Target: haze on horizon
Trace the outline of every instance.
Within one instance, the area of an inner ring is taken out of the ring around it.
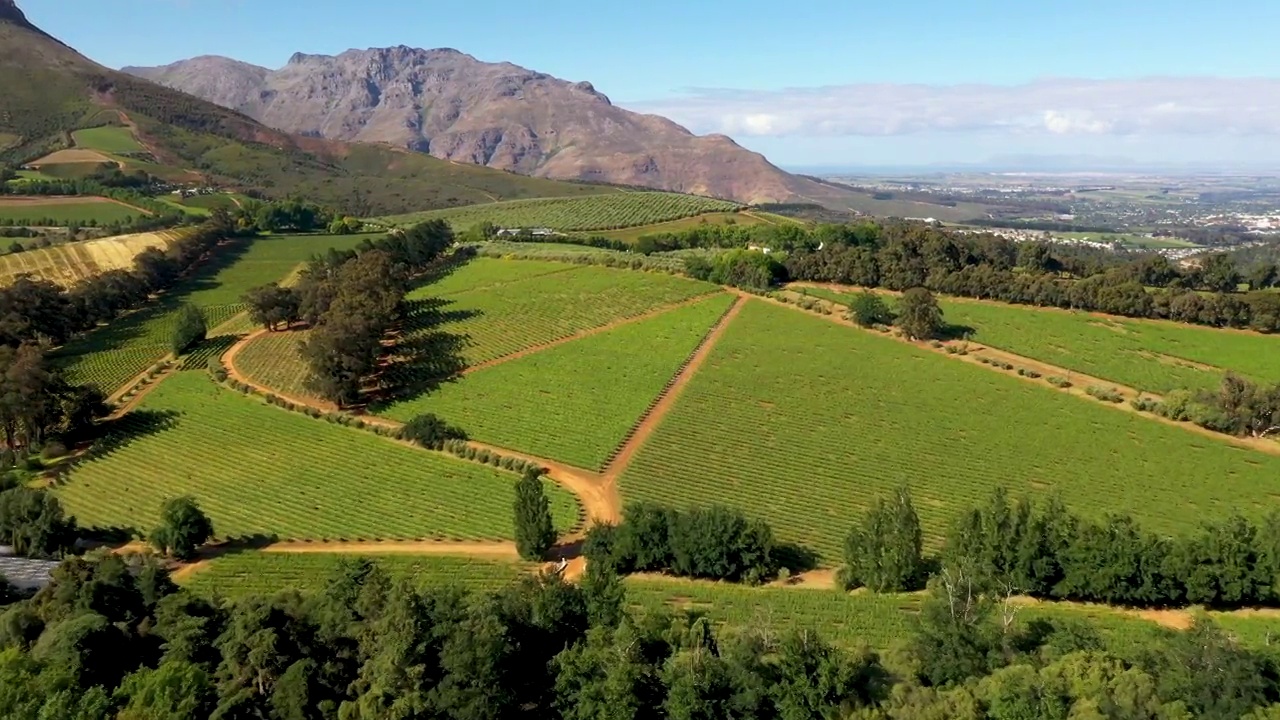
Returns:
[[[115,0],[109,12],[92,0],[26,0],[20,4],[32,21],[104,65],[159,65],[202,54],[218,54],[276,69],[295,52],[335,54],[350,48],[390,46],[453,47],[486,61],[506,61],[570,80],[587,80],[626,109],[663,114],[699,133],[721,132],[785,167],[933,166],[984,163],[1010,157],[1051,156],[1069,164],[1072,157],[1146,165],[1280,170],[1280,57],[1254,29],[1280,26],[1280,2],[1249,0],[1211,5],[1189,0],[1082,0],[1063,10],[1004,0],[981,0],[966,4],[930,0],[877,4],[813,0],[796,9],[754,0],[732,4],[665,0],[619,7],[575,0],[549,0],[536,6],[511,0],[495,0],[481,13],[464,0],[424,4],[403,0],[384,0],[374,12],[337,0],[225,0]]]

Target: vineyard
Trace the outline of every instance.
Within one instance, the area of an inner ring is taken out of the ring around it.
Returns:
[[[380,414],[403,422],[428,411],[466,430],[472,438],[587,468],[600,468],[732,302],[728,294],[718,294],[695,304],[476,372],[427,395],[380,410]]]
[[[959,300],[941,300],[946,322],[972,329],[972,341],[1149,392],[1162,393],[1181,388],[1212,388],[1218,385],[1226,368],[1265,381],[1280,376],[1280,340],[1259,334],[1215,329],[1160,321],[1138,320],[1094,314]],[[808,294],[845,303],[851,296],[817,289],[805,289]]]
[[[93,384],[109,394],[169,354],[179,305],[189,302],[201,307],[211,332],[244,310],[239,301],[244,292],[254,286],[279,280],[312,255],[333,247],[341,249],[355,246],[366,236],[283,236],[259,238],[249,243],[223,245],[215,258],[154,304],[97,329],[70,343],[56,353],[57,362],[64,366],[72,382]]]
[[[34,199],[25,197],[18,199],[0,199],[0,225],[58,226],[69,225],[107,225],[130,222],[140,217],[150,214],[143,210],[101,198],[89,198],[81,197],[64,199],[42,198]]]
[[[197,594],[233,599],[247,595],[265,595],[290,590],[311,594],[324,591],[332,576],[344,563],[363,559],[372,561],[394,579],[409,578],[418,586],[454,586],[473,591],[487,591],[501,589],[532,568],[524,563],[447,556],[379,555],[364,556],[312,553],[245,552],[217,558],[183,584]]]
[[[1035,386],[893,340],[834,324],[782,307],[752,301],[729,327],[709,359],[619,481],[625,498],[681,505],[729,504],[770,522],[781,538],[818,551],[825,565],[838,563],[843,537],[869,503],[903,483],[912,489],[928,541],[935,544],[959,509],[981,504],[996,485],[1018,494],[1058,491],[1081,514],[1128,513],[1157,531],[1175,533],[1236,512],[1258,516],[1273,504],[1269,489],[1280,468],[1280,457],[1242,452],[1222,442]]]
[[[27,274],[66,286],[109,270],[132,267],[134,257],[149,247],[166,248],[187,230],[169,230],[160,232],[126,235],[28,250],[0,256],[0,284],[11,284],[19,275]]]
[[[655,224],[707,213],[734,212],[742,207],[739,203],[681,194],[658,192],[625,192],[582,197],[521,200],[465,206],[449,209],[378,218],[373,221],[381,224],[406,226],[433,219],[445,220],[456,229],[465,230],[486,221],[505,228],[547,228],[560,231],[601,231]]]
[[[112,154],[126,154],[145,150],[138,142],[128,128],[116,126],[103,126],[99,127],[73,131],[72,136],[76,147],[89,149]]]
[[[518,260],[503,260],[488,258],[475,258],[447,275],[435,280],[420,293],[428,293],[433,297],[441,297],[469,291],[495,289],[500,286],[544,276],[562,273],[575,270],[575,266],[557,262]]]
[[[182,372],[171,375],[146,397],[140,410],[127,416],[106,442],[106,452],[78,465],[56,491],[70,512],[86,527],[146,529],[155,524],[164,499],[192,494],[213,520],[219,538],[275,534],[284,539],[347,540],[374,539],[507,539],[510,535],[515,475],[403,446],[364,431],[341,427],[266,405],[213,384],[205,372]],[[547,484],[557,528],[567,530],[577,524],[578,504],[568,492]]]

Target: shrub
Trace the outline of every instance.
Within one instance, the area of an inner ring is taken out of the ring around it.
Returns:
[[[398,435],[400,439],[407,440],[426,448],[439,450],[444,448],[446,443],[450,441],[463,441],[467,440],[467,434],[462,429],[448,425],[445,421],[433,414],[429,413],[415,417],[400,430]]]
[[[893,316],[887,305],[879,295],[865,291],[855,296],[849,305],[848,316],[850,320],[863,327],[874,327],[882,325],[890,325],[893,321]]]
[[[50,441],[43,446],[42,457],[46,459],[54,459],[67,455],[67,448],[63,443],[56,441]]]
[[[1161,402],[1153,398],[1141,396],[1133,399],[1130,404],[1136,410],[1143,412],[1150,412],[1161,413]]]
[[[1086,393],[1095,398],[1105,402],[1116,403],[1120,403],[1124,401],[1123,396],[1114,388],[1107,388],[1095,385],[1087,388]]]
[[[1047,378],[1047,382],[1056,387],[1063,389],[1072,387],[1074,385],[1068,380],[1060,376],[1051,376]]]

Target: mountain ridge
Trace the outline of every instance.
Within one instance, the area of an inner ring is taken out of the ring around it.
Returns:
[[[204,56],[157,67],[126,67],[122,70],[246,114],[271,127],[308,136],[356,142],[378,142],[426,153],[445,160],[477,164],[543,178],[596,181],[728,198],[750,203],[791,201],[831,195],[832,189],[786,172],[724,135],[699,136],[667,118],[621,109],[589,82],[570,82],[508,62],[487,63],[453,48],[422,49],[401,45],[383,48],[353,49],[332,56],[296,52],[282,68],[272,70],[222,56]]]

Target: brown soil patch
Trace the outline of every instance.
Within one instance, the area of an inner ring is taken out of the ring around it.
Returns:
[[[819,569],[796,574],[787,579],[773,582],[769,586],[802,589],[827,590],[838,589],[836,569]]]
[[[1167,628],[1181,631],[1190,629],[1194,623],[1194,617],[1192,613],[1186,610],[1139,610],[1132,613],[1136,616],[1147,621],[1153,622]]]
[[[582,331],[566,337],[524,349],[508,355],[467,367],[461,372],[463,376],[482,370],[513,361],[569,343],[657,317],[673,311],[705,300],[715,292],[673,304],[664,306],[635,316],[619,319],[597,327]]]
[[[26,164],[36,169],[47,165],[89,163],[117,163],[114,159],[100,152],[81,148],[72,148],[59,150]]]
[[[339,554],[398,554],[421,555],[459,555],[503,559],[515,561],[519,559],[514,543],[505,542],[435,541],[433,540],[409,542],[285,542],[270,544],[261,549],[266,553],[310,554],[334,553]]]
[[[98,196],[11,196],[4,198],[0,198],[0,207],[31,207],[79,204],[115,204],[149,216],[154,214],[153,212],[115,199]]]
[[[740,312],[746,302],[747,296],[740,294],[738,298],[691,356],[690,360],[671,385],[640,422],[636,429],[604,471],[605,481],[614,486],[617,479],[630,464],[638,450],[642,447],[669,412],[691,378],[698,372],[731,322]]]

